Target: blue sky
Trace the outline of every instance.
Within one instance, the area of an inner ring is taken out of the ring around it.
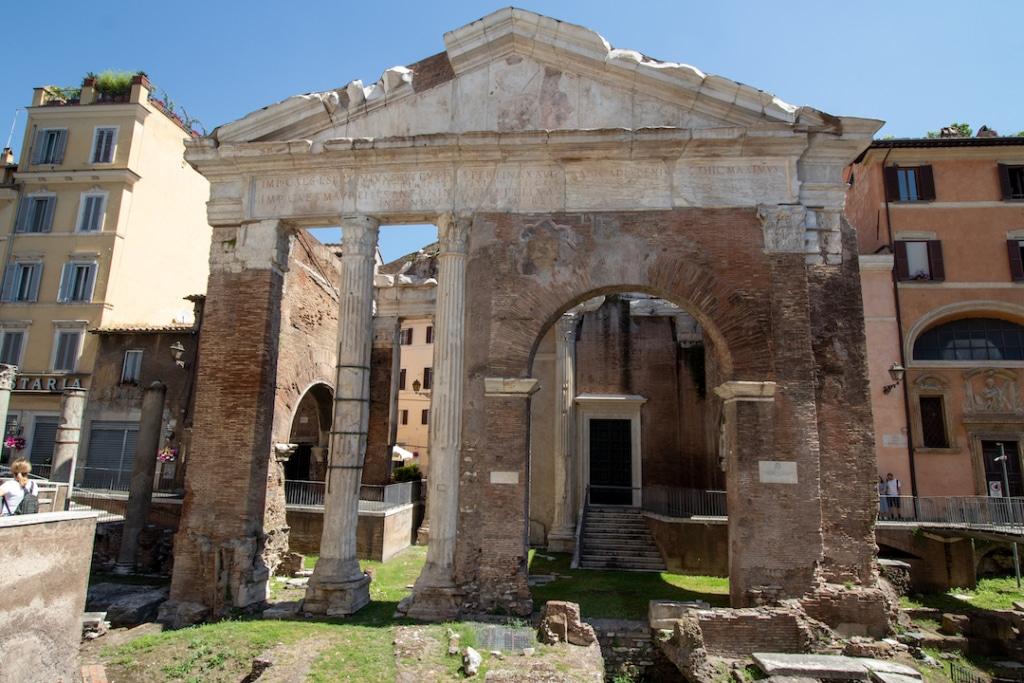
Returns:
[[[616,47],[636,49],[658,59],[681,62],[767,90],[791,103],[810,105],[834,114],[868,116],[888,121],[880,135],[919,136],[955,120],[992,127],[1005,134],[1024,129],[1024,81],[1020,71],[1024,42],[1024,2],[873,1],[841,2],[791,0],[779,3],[728,0],[659,2],[595,0],[568,2],[533,0],[522,7],[597,30]],[[209,1],[205,3],[55,0],[4,5],[6,63],[0,90],[0,127],[5,137],[15,121],[14,149],[20,151],[25,113],[14,114],[29,103],[34,85],[78,85],[85,72],[109,69],[145,70],[157,86],[209,129],[293,94],[341,86],[357,77],[371,83],[389,66],[409,63],[443,50],[443,34],[504,5],[466,0],[443,2],[321,2]],[[381,238],[386,258],[393,258],[430,240],[425,231],[392,229]]]

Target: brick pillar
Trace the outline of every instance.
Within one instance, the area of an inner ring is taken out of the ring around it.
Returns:
[[[267,507],[272,427],[284,274],[292,241],[291,233],[278,221],[269,220],[231,227],[214,227],[210,271],[198,362],[192,444],[185,482],[185,496],[179,529],[174,542],[174,564],[170,600],[161,607],[160,621],[174,625],[191,623],[232,608],[262,603],[266,599],[269,578],[281,548],[287,548],[287,529],[283,506]]]
[[[816,393],[821,460],[822,520],[824,551],[823,575],[831,583],[874,585],[874,557],[876,550],[874,522],[877,511],[876,481],[877,474],[860,281],[855,233],[847,223],[842,230],[844,260],[838,264],[820,264],[809,267],[809,278],[813,347],[816,363]],[[839,213],[821,211],[816,223],[823,228],[840,221]]]
[[[430,535],[426,565],[417,580],[412,595],[400,604],[399,608],[411,617],[434,620],[454,618],[458,612],[458,594],[455,588],[454,571],[455,539],[458,521],[459,464],[463,406],[466,264],[467,246],[472,216],[446,214],[438,220],[439,243],[437,296],[433,364],[434,378],[429,419],[430,459],[428,483],[428,516]]]
[[[320,557],[307,588],[303,609],[306,613],[333,616],[349,616],[368,604],[370,577],[362,572],[357,557],[356,533],[358,522],[358,505],[363,466],[366,453],[369,418],[372,330],[374,261],[379,225],[376,219],[365,215],[342,218],[342,254],[339,314],[336,392],[330,442]]]
[[[362,478],[362,484],[385,485],[390,481],[391,467],[391,447],[394,443],[392,426],[396,423],[393,407],[393,398],[397,398],[398,376],[396,365],[400,329],[398,317],[374,318],[374,327],[370,366],[369,409],[369,421],[366,454]]]

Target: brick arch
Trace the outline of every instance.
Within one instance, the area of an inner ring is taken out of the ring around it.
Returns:
[[[334,390],[331,385],[323,381],[314,381],[303,391],[299,394],[300,398],[295,404],[291,412],[290,425],[290,435],[295,433],[295,422],[304,403],[308,400],[316,401],[316,412],[319,423],[319,431],[324,432],[328,431],[333,420],[333,406]]]
[[[492,289],[489,371],[506,376],[528,376],[540,337],[564,311],[596,295],[633,290],[659,296],[684,308],[698,320],[717,351],[726,378],[771,380],[771,267],[764,253],[761,227],[753,209],[677,209],[669,211],[606,215],[552,215],[531,221],[528,217],[478,216],[471,252],[470,286],[476,269],[484,280],[503,280],[508,289]]]

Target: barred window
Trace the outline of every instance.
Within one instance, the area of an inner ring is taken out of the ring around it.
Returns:
[[[948,448],[949,444],[945,421],[943,398],[939,396],[920,396],[919,401],[921,418],[923,446],[927,448]]]

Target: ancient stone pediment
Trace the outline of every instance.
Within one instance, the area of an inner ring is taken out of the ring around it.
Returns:
[[[841,133],[843,120],[807,107],[796,107],[758,89],[703,72],[689,65],[654,60],[634,50],[615,49],[595,31],[518,9],[505,8],[445,35],[445,51],[409,66],[389,68],[372,85],[356,80],[341,88],[291,97],[216,129],[211,136],[221,143],[265,142],[299,140],[325,141],[342,138],[379,138],[489,131],[494,132],[663,128],[700,129],[733,127]]]

